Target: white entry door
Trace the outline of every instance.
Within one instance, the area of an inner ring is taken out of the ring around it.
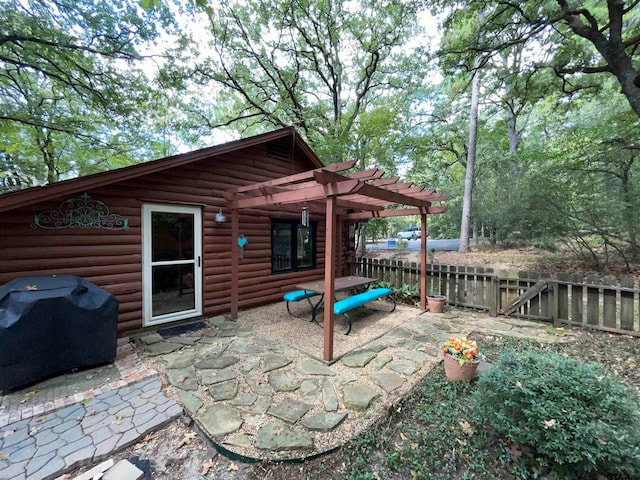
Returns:
[[[201,237],[202,231],[201,209],[193,207],[153,204],[144,204],[143,209],[143,295],[144,327],[202,315]]]

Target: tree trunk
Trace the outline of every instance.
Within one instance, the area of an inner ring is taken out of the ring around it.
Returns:
[[[477,130],[479,98],[479,83],[480,79],[479,70],[476,70],[473,77],[469,126],[469,140],[466,169],[461,226],[459,253],[469,253],[469,232],[473,185],[473,181],[476,157],[477,137]]]

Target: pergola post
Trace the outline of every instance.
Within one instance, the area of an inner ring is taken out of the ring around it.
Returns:
[[[344,223],[340,217],[337,217],[336,221],[335,232],[335,239],[336,241],[334,246],[336,250],[336,262],[335,266],[336,276],[344,276],[344,260],[342,255],[343,247]]]
[[[239,249],[237,240],[239,235],[239,214],[238,210],[234,208],[231,215],[231,319],[238,319],[239,301]]]
[[[421,213],[421,247],[420,270],[420,307],[424,312],[427,308],[427,302],[426,298],[428,290],[427,289],[427,250],[427,213]]]
[[[324,301],[325,305],[324,310],[324,328],[323,359],[330,362],[333,358],[334,313],[333,315],[335,292],[334,282],[335,280],[335,258],[336,246],[335,241],[336,223],[336,197],[327,197],[326,202],[325,249],[325,273],[324,277],[325,287]]]

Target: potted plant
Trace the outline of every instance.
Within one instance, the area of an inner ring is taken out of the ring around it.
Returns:
[[[442,313],[444,309],[444,306],[446,302],[446,296],[442,295],[427,295],[427,299],[428,311],[431,313]]]
[[[456,381],[469,381],[474,377],[479,361],[485,357],[479,351],[476,341],[465,338],[450,337],[442,346],[442,351],[444,355],[444,361],[445,373],[448,379]]]

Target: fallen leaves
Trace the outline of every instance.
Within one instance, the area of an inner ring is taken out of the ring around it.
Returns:
[[[522,449],[517,445],[513,445],[508,448],[508,450],[512,458],[515,462],[523,453]]]
[[[28,431],[28,435],[31,436],[35,436],[38,431],[38,427],[34,426],[32,426]]]
[[[277,427],[274,432],[276,436],[280,436],[280,435],[284,430],[284,428],[282,427]]]
[[[202,475],[204,476],[208,474],[212,466],[213,468],[214,463],[215,463],[213,458],[209,458],[204,461],[202,465],[201,474]]]
[[[473,435],[474,431],[469,422],[465,420],[460,420],[459,423],[463,433],[470,436]]]
[[[120,425],[122,422],[122,418],[120,416],[116,416],[115,420],[112,421],[112,424],[116,425]]]
[[[197,436],[196,432],[187,432],[177,446],[176,449],[179,449],[185,445],[189,445],[193,439]]]
[[[544,428],[547,429],[548,429],[556,425],[556,423],[557,423],[555,419],[549,419],[551,420],[544,421]]]
[[[227,470],[230,471],[238,471],[239,468],[235,462],[232,462],[228,465]]]
[[[8,454],[0,454],[0,461],[4,461],[8,460],[10,455]]]
[[[32,397],[33,397],[41,391],[37,390],[32,390],[34,391],[27,392],[24,396],[24,398],[18,403],[22,404],[27,402]]]

